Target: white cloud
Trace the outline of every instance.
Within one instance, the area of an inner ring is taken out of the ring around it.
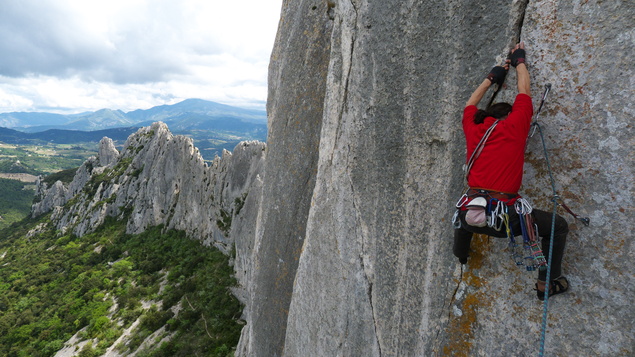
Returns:
[[[106,2],[78,0],[5,0],[0,15],[0,51],[8,55],[0,58],[0,112],[45,110],[62,112],[69,109],[92,110],[103,108],[130,110],[175,102],[188,98],[200,98],[238,105],[256,105],[262,108],[266,99],[267,68],[280,14],[281,1],[241,0],[224,1],[194,0],[113,0]]]

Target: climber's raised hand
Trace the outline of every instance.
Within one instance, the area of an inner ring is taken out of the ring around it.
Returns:
[[[510,54],[509,57],[510,62],[513,67],[517,67],[520,63],[521,64],[525,63],[525,55],[526,57],[524,42],[520,42],[512,49]]]
[[[502,85],[505,79],[509,65],[507,64],[504,66],[496,66],[492,68],[492,69],[487,76],[487,79],[491,81],[493,85],[494,84]]]

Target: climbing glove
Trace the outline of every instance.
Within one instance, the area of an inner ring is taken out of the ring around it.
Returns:
[[[502,85],[505,79],[507,72],[507,71],[504,67],[500,66],[494,66],[487,76],[487,80],[488,79],[494,84]]]
[[[521,48],[518,48],[520,49],[516,49],[513,53],[510,53],[509,58],[513,67],[518,67],[516,66],[522,63],[525,63],[525,50]]]

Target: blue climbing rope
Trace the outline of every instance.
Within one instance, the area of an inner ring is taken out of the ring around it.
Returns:
[[[548,316],[548,310],[549,290],[551,278],[550,269],[552,261],[553,243],[555,232],[555,228],[556,212],[558,204],[558,197],[555,185],[555,181],[553,175],[550,164],[547,150],[541,126],[536,120],[533,124],[538,130],[541,140],[552,187],[553,196],[552,200],[553,204],[552,222],[551,227],[549,250],[546,269],[547,269],[543,307],[543,311],[541,331],[540,349],[539,356],[542,357],[544,356],[545,341]]]
[[[544,353],[546,333],[548,314],[549,291],[551,280],[551,273],[550,268],[552,263],[553,245],[553,241],[555,233],[555,223],[558,204],[560,205],[577,220],[581,221],[587,227],[590,223],[589,217],[580,217],[569,209],[561,200],[557,193],[554,179],[542,130],[537,118],[540,113],[547,96],[551,88],[551,84],[547,83],[545,87],[541,102],[532,125],[534,128],[534,134],[537,128],[540,135],[541,140],[548,171],[550,178],[553,196],[552,198],[553,206],[552,220],[550,237],[549,252],[547,259],[545,287],[543,306],[543,313],[541,331],[540,349],[539,356],[543,357]]]

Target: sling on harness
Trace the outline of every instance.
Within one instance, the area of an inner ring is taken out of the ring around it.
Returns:
[[[466,173],[466,180],[468,179],[469,173],[475,161],[480,155],[484,147],[486,142],[497,125],[501,121],[498,119],[489,127],[477,145],[464,168]]]
[[[547,262],[542,251],[537,227],[531,214],[533,209],[525,199],[521,198],[515,202],[515,209],[519,217],[526,254],[524,264],[527,270],[531,271],[536,270],[537,267],[547,267]],[[510,238],[510,244],[515,245],[515,240],[512,235]]]

